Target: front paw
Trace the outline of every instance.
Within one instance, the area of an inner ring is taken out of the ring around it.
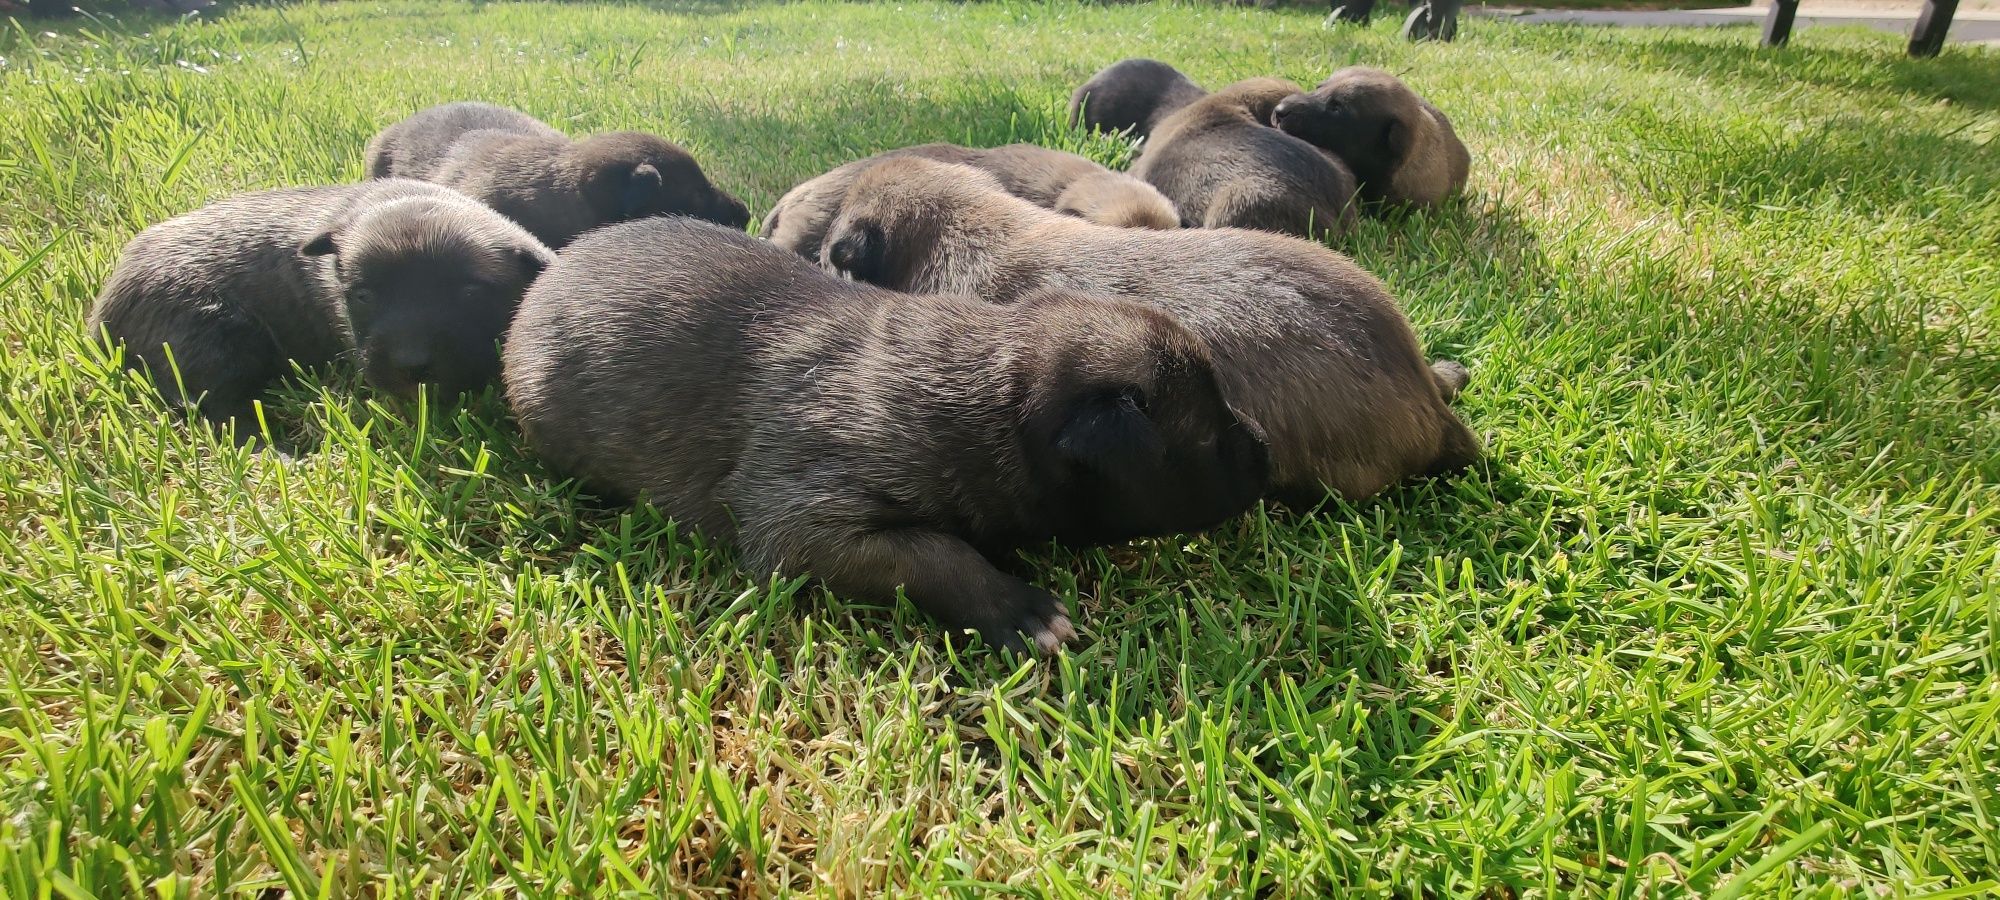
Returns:
[[[1003,602],[995,604],[975,627],[989,643],[1025,653],[1031,647],[1038,653],[1045,655],[1054,654],[1062,645],[1076,638],[1076,632],[1060,599],[1046,591],[1024,585]]]

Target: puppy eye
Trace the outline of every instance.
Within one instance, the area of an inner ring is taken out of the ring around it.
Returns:
[[[375,293],[370,289],[363,287],[355,287],[348,292],[349,303],[356,305],[369,305],[375,300]]]
[[[1148,398],[1144,391],[1134,388],[1121,392],[1120,401],[1143,414],[1149,412],[1149,405]]]

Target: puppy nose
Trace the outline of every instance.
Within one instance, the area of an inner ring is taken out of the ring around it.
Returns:
[[[431,380],[432,371],[432,358],[427,349],[420,346],[406,345],[396,347],[391,351],[388,361],[392,368],[401,374],[406,381],[412,384],[425,383]]]
[[[1297,108],[1288,100],[1280,102],[1273,110],[1272,117],[1274,123],[1279,122],[1285,118]]]

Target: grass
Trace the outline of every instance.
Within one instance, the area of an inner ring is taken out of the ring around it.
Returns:
[[[1819,28],[1772,52],[1730,33],[1523,28],[1471,19],[1454,46],[1405,45],[1386,16],[1367,31],[1322,31],[1319,12],[1175,6],[917,3],[682,5],[363,2],[240,9],[213,20],[25,23],[0,41],[0,896],[294,895],[867,894],[1827,897],[1989,895],[2000,878],[2000,405],[2000,163],[2000,56],[1953,47],[1938,61],[1904,60],[1897,37]],[[1457,208],[1363,226],[1344,248],[1395,288],[1431,350],[1475,367],[1461,410],[1492,450],[1479,472],[1307,516],[1261,511],[1200,538],[1030,555],[1034,577],[1074,605],[1083,641],[1046,664],[950,651],[914,610],[862,607],[751,571],[649,511],[602,507],[526,457],[494,397],[443,410],[388,405],[339,377],[280,391],[268,414],[313,450],[290,458],[234,450],[165,416],[148,389],[87,350],[79,325],[123,241],[146,224],[242,189],[358,178],[365,139],[416,106],[474,96],[518,106],[576,132],[640,126],[679,139],[758,210],[796,182],[856,155],[922,141],[1040,140],[1116,160],[1127,148],[1063,128],[1065,94],[1102,63],[1137,53],[1174,60],[1209,85],[1261,73],[1308,82],[1349,61],[1402,71],[1454,118],[1477,160],[1469,198]]]

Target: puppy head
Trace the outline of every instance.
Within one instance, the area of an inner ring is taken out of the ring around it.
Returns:
[[[1282,130],[1341,157],[1363,182],[1389,177],[1408,155],[1427,117],[1420,99],[1408,86],[1384,70],[1365,67],[1350,67],[1336,72],[1311,92],[1293,95],[1280,102],[1273,112],[1273,123]]]
[[[1260,429],[1225,403],[1206,345],[1168,315],[1130,301],[1051,290],[1022,300],[1016,309],[1031,322],[1026,339],[1035,349],[1023,364],[1028,395],[1023,437],[1032,468],[1067,510],[1063,538],[1093,543],[1202,530],[1242,512],[1264,493],[1269,479],[1269,450]]]
[[[364,375],[378,390],[409,397],[425,384],[447,397],[480,388],[499,374],[498,346],[526,289],[555,258],[552,252],[515,223],[470,200],[416,196],[368,207],[306,240],[298,251],[306,257],[330,257]]]
[[[847,192],[839,215],[827,233],[820,256],[823,268],[896,290],[907,287],[907,280],[938,246],[943,237],[962,232],[981,207],[995,196],[1006,197],[999,181],[989,173],[968,167],[913,157],[895,157],[870,166],[857,177]]]
[[[747,205],[711,183],[693,157],[676,144],[653,135],[639,132],[618,132],[594,135],[575,143],[570,152],[584,195],[601,222],[609,223],[663,215],[682,215],[706,220],[742,230],[750,220]]]
[[[1171,201],[1150,184],[1122,173],[1098,172],[1078,178],[1056,198],[1055,211],[1106,226],[1165,230],[1179,228],[1181,224],[1179,214]]]

